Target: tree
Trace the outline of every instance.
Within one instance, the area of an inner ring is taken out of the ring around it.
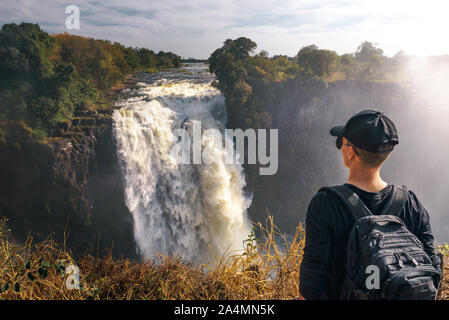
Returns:
[[[346,65],[351,65],[355,63],[355,59],[353,54],[343,54],[340,58],[340,60],[341,64]]]
[[[145,48],[135,49],[121,45],[120,43],[75,36],[67,33],[55,35],[49,35],[36,24],[27,23],[15,24],[4,24],[0,30],[0,120],[23,121],[34,130],[43,131],[57,122],[71,118],[77,108],[91,107],[109,95],[109,89],[119,81],[123,81],[126,75],[140,68],[154,67],[159,64],[169,67],[180,67],[181,57],[171,52],[161,52],[157,55],[152,51]]]
[[[219,80],[218,86],[225,96],[227,100],[227,104],[229,118],[228,120],[233,126],[240,127],[245,127],[245,113],[249,112],[244,106],[248,101],[252,93],[253,88],[248,81],[250,72],[254,77],[254,74],[262,74],[266,75],[265,71],[258,66],[257,62],[271,63],[270,59],[249,57],[254,51],[258,45],[248,38],[241,37],[235,40],[227,39],[224,43],[222,47],[215,50],[208,59],[210,72],[215,74]],[[247,116],[251,119],[251,114]],[[250,58],[252,63],[249,62]]]
[[[58,108],[54,101],[50,98],[46,97],[39,97],[37,98],[32,100],[29,107],[30,108],[30,112],[35,118],[44,122],[48,121],[55,116],[58,111]]]
[[[227,55],[234,61],[244,61],[253,53],[257,46],[253,41],[247,38],[241,37],[235,40],[227,39],[222,47],[214,51],[209,59],[210,67],[212,72],[216,72],[212,70],[218,70],[219,65],[217,62],[222,59]]]
[[[181,65],[181,57],[171,52],[167,52],[161,51],[157,54],[157,63],[158,67],[175,68],[179,68]]]
[[[364,41],[357,49],[355,53],[355,57],[357,61],[362,62],[368,62],[372,55],[376,54],[382,57],[383,55],[383,50],[374,46],[372,42]]]
[[[1,81],[0,85],[14,85],[10,80],[28,79],[32,78],[39,81],[49,77],[53,74],[54,65],[49,58],[51,52],[54,47],[55,43],[54,39],[52,38],[36,24],[26,23],[21,23],[20,25],[14,24],[4,24],[0,32],[0,77]]]
[[[156,59],[156,55],[153,51],[146,48],[140,48],[136,50],[137,57],[138,56],[140,61],[140,65],[144,68],[151,68],[156,67],[157,62]]]
[[[227,39],[222,47],[218,49],[213,52],[208,60],[210,64],[209,67],[211,73],[214,73],[218,76],[225,71],[226,63],[246,62],[247,58],[253,53],[257,46],[253,41],[247,38],[241,37],[235,40]]]
[[[134,71],[141,67],[141,62],[139,57],[137,54],[135,49],[129,47],[123,49],[125,60],[126,60],[128,65],[132,71]]]
[[[233,41],[229,39],[225,41],[225,46],[230,52],[234,57],[235,59],[239,60],[243,60],[247,59],[250,55],[251,54],[253,54],[257,46],[256,43],[249,39],[244,37],[241,37]]]
[[[325,50],[321,50],[315,45],[311,45],[304,47],[298,52],[297,56],[297,60],[300,67],[302,67],[304,72],[310,74],[321,77],[329,75],[334,68],[335,68],[338,57],[335,51]]]
[[[269,54],[268,51],[264,50],[261,50],[257,55],[256,53],[256,57],[265,58],[269,58]]]
[[[396,71],[400,71],[403,68],[408,64],[410,60],[410,56],[407,55],[404,51],[400,50],[393,56],[391,60],[392,64],[392,69],[393,67]]]

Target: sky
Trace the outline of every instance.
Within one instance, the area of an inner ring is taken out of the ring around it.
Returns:
[[[392,0],[240,0],[149,0],[126,0],[95,1],[85,0],[68,2],[56,0],[0,0],[0,24],[27,22],[39,23],[44,30],[50,33],[60,33],[65,32],[83,36],[116,41],[128,46],[146,47],[156,51],[171,51],[185,57],[206,58],[228,38],[248,37],[258,44],[257,51],[266,50],[272,55],[283,54],[294,56],[303,46],[314,44],[321,48],[334,50],[340,54],[354,52],[363,41],[371,41],[384,50],[386,56],[392,56],[400,50],[410,54],[419,56],[449,54],[449,42],[446,34],[449,29],[449,20],[447,16],[449,2],[441,0],[414,1]],[[65,23],[67,16],[65,10],[68,5],[77,5],[80,10],[80,30],[70,30],[66,28]]]

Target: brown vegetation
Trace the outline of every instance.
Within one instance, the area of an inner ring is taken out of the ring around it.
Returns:
[[[128,260],[114,260],[111,255],[101,258],[88,255],[76,261],[71,257],[70,253],[50,239],[36,244],[30,239],[23,245],[14,244],[8,236],[5,219],[0,220],[0,299],[67,300],[79,299],[136,300],[184,299],[188,300],[203,299],[298,299],[299,270],[304,244],[304,231],[301,225],[297,227],[295,235],[291,242],[287,241],[273,223],[272,217],[268,217],[265,227],[260,222],[257,226],[265,241],[257,244],[254,231],[244,243],[244,252],[237,254],[227,254],[213,262],[197,266],[185,263],[178,258],[160,256],[156,259],[144,262],[132,262]],[[78,265],[80,273],[80,289],[67,289],[66,282],[70,274],[66,274],[66,267],[71,264]],[[449,279],[447,274],[443,277],[438,299],[449,299]]]
[[[195,266],[183,262],[178,258],[162,256],[154,260],[140,263],[127,260],[114,260],[111,255],[100,258],[89,255],[75,261],[65,249],[50,239],[36,244],[30,239],[23,245],[14,244],[9,238],[5,219],[0,226],[0,292],[1,299],[145,299],[298,299],[299,266],[301,261],[304,233],[300,224],[297,229],[294,239],[289,243],[274,225],[271,216],[265,226],[257,225],[265,242],[256,243],[254,231],[243,245],[244,251],[238,254],[229,253],[211,263]],[[65,271],[70,264],[78,265],[80,273],[80,289],[67,290],[66,283],[69,276]]]

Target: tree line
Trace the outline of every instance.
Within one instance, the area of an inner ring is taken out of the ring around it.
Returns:
[[[128,74],[141,70],[150,71],[165,68],[178,68],[181,64],[181,57],[171,52],[154,52],[146,48],[137,48],[127,47],[119,43],[76,36],[65,33],[63,34],[50,35],[37,24],[27,23],[15,24],[4,24],[0,31],[0,120],[2,124],[13,121],[20,121],[21,125],[31,131],[45,133],[47,128],[61,121],[72,118],[76,109],[94,108],[98,102],[104,101],[111,87],[123,81]]]
[[[403,82],[407,80],[407,74],[404,67],[410,60],[415,58],[400,51],[392,57],[385,56],[383,50],[371,42],[365,41],[358,46],[355,52],[340,55],[332,50],[321,49],[314,44],[302,47],[294,58],[283,55],[269,56],[268,52],[264,50],[256,53],[257,44],[249,38],[241,37],[234,40],[228,38],[221,47],[215,50],[208,59],[210,72],[214,73],[217,77],[216,85],[224,94],[226,98],[230,127],[251,128],[266,128],[270,127],[274,106],[267,105],[274,87],[279,86],[286,80],[294,80],[303,85],[309,85],[311,93],[315,88],[339,81]],[[442,62],[449,63],[449,56],[429,57],[431,63],[437,66]]]

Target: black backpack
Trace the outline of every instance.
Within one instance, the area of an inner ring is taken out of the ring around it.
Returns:
[[[345,204],[356,220],[348,239],[346,269],[346,275],[340,297],[342,299],[369,300],[432,300],[436,298],[439,274],[432,264],[431,260],[424,250],[423,245],[414,234],[407,230],[406,226],[398,216],[402,210],[408,197],[408,191],[406,186],[393,186],[392,194],[380,215],[373,215],[354,191],[342,184],[341,186],[323,187],[319,191],[328,191],[338,196]]]

